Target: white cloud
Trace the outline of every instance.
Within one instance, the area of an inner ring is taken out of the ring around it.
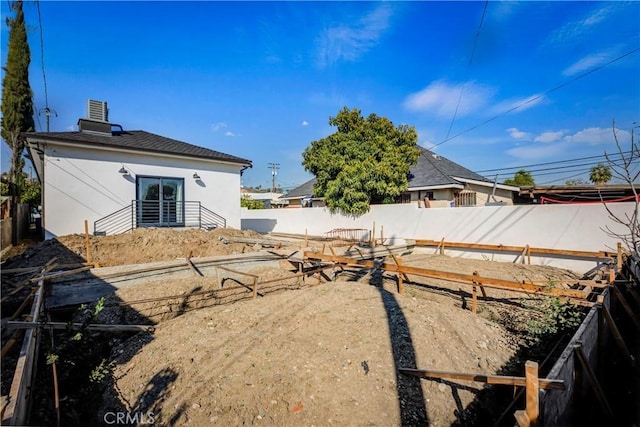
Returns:
[[[226,123],[222,122],[219,122],[211,125],[211,130],[214,132],[216,132],[223,128],[227,127]]]
[[[593,26],[606,19],[612,12],[615,6],[607,5],[593,11],[581,19],[568,22],[560,28],[554,31],[550,34],[549,39],[552,43],[562,43],[566,41],[578,39],[583,34],[591,30]]]
[[[561,139],[565,132],[561,131],[557,131],[555,132],[551,131],[547,131],[542,133],[534,138],[534,142],[549,143],[557,141]]]
[[[591,145],[602,145],[614,143],[614,137],[611,129],[609,128],[592,127],[577,132],[572,135],[568,135],[563,138],[566,142],[577,143]],[[619,140],[624,141],[625,137],[629,136],[629,132],[621,130],[617,133]]]
[[[511,128],[507,129],[507,131],[512,138],[517,139],[528,139],[532,136],[529,133],[521,131],[516,128]]]
[[[566,150],[563,144],[534,144],[536,145],[519,146],[507,150],[507,154],[520,159],[529,161],[545,159],[550,157],[559,155]]]
[[[511,112],[516,111],[521,112],[526,110],[540,103],[545,97],[541,94],[534,94],[527,97],[521,98],[513,98],[501,101],[494,105],[490,110],[492,114],[503,114],[507,112]]]
[[[233,132],[229,131],[228,130],[225,134],[225,136],[232,137],[236,136],[235,135]]]
[[[432,83],[424,89],[418,92],[411,94],[404,99],[403,106],[408,110],[413,111],[432,112],[438,116],[443,117],[452,117],[455,111],[462,88],[464,84],[452,84],[443,80],[439,80]],[[464,85],[464,92],[458,109],[457,116],[461,117],[477,111],[486,105],[491,98],[494,91],[488,87],[471,82]]]
[[[616,50],[612,49],[607,50],[585,56],[564,70],[562,74],[565,76],[572,76],[579,73],[593,68],[603,64],[611,60],[615,55],[615,51]]]
[[[318,63],[320,67],[324,67],[329,66],[341,60],[353,62],[369,50],[376,45],[382,33],[388,28],[392,10],[390,5],[386,3],[381,3],[377,8],[353,24],[340,24],[329,27],[325,29],[316,41],[318,48]]]
[[[309,124],[309,122],[305,120],[300,124],[303,126],[308,126]]]
[[[76,130],[76,126],[74,125],[70,125],[66,127],[67,132],[68,131],[72,131],[71,132]]]

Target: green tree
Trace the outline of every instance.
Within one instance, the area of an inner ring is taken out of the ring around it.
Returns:
[[[509,185],[520,187],[534,186],[535,182],[533,177],[530,172],[526,171],[525,169],[521,169],[514,174],[514,178],[505,179],[504,184]]]
[[[590,169],[590,181],[595,184],[600,185],[605,184],[612,179],[612,172],[610,166],[606,165],[602,163],[600,163]]]
[[[370,204],[390,203],[407,188],[409,167],[417,162],[420,152],[417,146],[417,134],[413,126],[404,125],[394,126],[389,119],[372,114],[365,118],[361,114],[361,110],[344,107],[336,116],[329,118],[329,125],[337,127],[337,132],[322,139],[312,142],[303,153],[303,166],[318,179],[314,187],[314,195],[324,198],[327,206],[331,212],[339,211],[344,213],[359,215],[368,212]]]
[[[251,199],[248,195],[242,195],[241,198],[241,202],[240,200],[241,207],[244,207],[250,209],[262,209],[264,208],[264,204],[263,202],[259,200],[255,200]]]
[[[579,178],[577,179],[570,179],[566,181],[565,180],[565,185],[568,186],[580,186],[589,185],[589,183],[583,179]]]
[[[3,81],[1,113],[2,111],[1,128],[1,136],[10,147],[12,151],[11,174],[13,182],[18,184],[23,163],[22,156],[26,142],[20,132],[34,131],[33,108],[33,94],[29,82],[30,49],[28,44],[22,0],[9,4],[15,14],[14,18],[8,17],[6,21],[9,28],[9,41],[6,66],[2,68],[5,74]]]
[[[36,181],[24,180],[24,187],[21,193],[20,198],[20,203],[24,203],[28,204],[32,207],[37,207],[41,202],[41,188],[40,183]]]

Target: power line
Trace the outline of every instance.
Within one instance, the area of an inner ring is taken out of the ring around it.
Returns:
[[[42,72],[44,85],[45,105],[44,111],[46,118],[46,132],[49,132],[50,128],[50,118],[52,111],[57,117],[57,113],[49,108],[48,99],[48,91],[44,59],[44,50],[43,31],[40,8],[40,4],[39,0],[36,0],[36,4],[37,8],[38,16],[40,39],[41,61]],[[38,122],[41,128],[41,126],[38,118]]]
[[[640,47],[627,52],[620,56],[599,66],[593,68],[573,78],[554,87],[539,95],[537,95],[505,111],[478,124],[471,127],[451,137],[448,137],[433,147],[434,148],[471,131],[476,129],[501,117],[524,106],[540,99],[562,88],[595,72],[628,56],[640,51]]]
[[[463,85],[460,91],[455,110],[445,139],[449,137],[452,128],[456,118],[463,95],[464,91],[466,87],[470,72],[471,67],[475,53],[480,33],[486,13],[487,8],[488,4],[488,0],[486,0],[484,6],[483,11],[479,25],[476,33],[472,50],[467,67],[467,70]]]
[[[607,158],[604,154],[602,155],[584,157],[572,159],[563,160],[533,164],[516,166],[510,167],[500,168],[475,171],[477,173],[496,172],[508,170],[512,170],[519,169],[556,164],[568,163],[576,161],[588,160],[593,159],[598,159]],[[608,156],[611,157],[619,156],[622,154],[616,153]],[[633,153],[630,151],[621,153],[626,155]]]
[[[527,169],[526,171],[530,173],[539,172],[559,170],[564,170],[583,166],[587,166],[591,167],[597,164],[594,162],[586,162],[588,163],[571,164],[571,165],[551,167],[547,168],[533,169]],[[618,156],[610,156],[610,161],[618,161],[623,159],[619,154]],[[507,172],[503,173],[499,173],[498,176],[509,176],[513,174],[513,172]],[[617,163],[615,166],[619,166]]]

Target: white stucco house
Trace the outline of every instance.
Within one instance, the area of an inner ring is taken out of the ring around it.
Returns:
[[[139,227],[159,226],[212,228],[217,227],[240,228],[240,178],[243,170],[253,165],[249,160],[139,130],[131,131],[107,122],[105,102],[105,114],[95,119],[80,119],[76,132],[26,132],[27,148],[42,186],[42,224],[45,238],[84,232],[84,221],[88,219],[90,232],[100,235],[121,233]]]

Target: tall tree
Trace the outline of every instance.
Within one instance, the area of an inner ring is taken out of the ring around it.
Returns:
[[[520,187],[532,186],[536,185],[534,179],[530,172],[526,171],[525,169],[521,169],[514,174],[514,178],[505,179],[504,184],[509,185]]]
[[[21,188],[20,181],[22,167],[24,163],[22,157],[25,145],[25,141],[20,132],[34,131],[33,108],[33,95],[29,81],[30,49],[28,43],[22,1],[17,1],[10,4],[11,9],[15,12],[15,17],[7,17],[6,22],[9,28],[9,41],[6,66],[2,68],[5,73],[3,81],[1,110],[2,114],[1,125],[1,135],[12,151],[11,173],[12,181],[16,186],[16,191]]]
[[[611,167],[602,163],[598,163],[598,164],[590,169],[590,181],[595,184],[599,185],[605,184],[612,179],[612,174]]]
[[[337,127],[337,132],[322,139],[312,142],[303,153],[303,167],[317,177],[317,182],[314,187],[314,195],[324,198],[326,204],[331,212],[340,211],[344,213],[358,215],[368,212],[370,204],[389,203],[407,189],[409,168],[416,163],[420,152],[417,146],[417,134],[413,126],[404,125],[394,126],[389,119],[372,114],[365,118],[361,114],[361,110],[344,107],[336,116],[329,118],[329,125]]]

